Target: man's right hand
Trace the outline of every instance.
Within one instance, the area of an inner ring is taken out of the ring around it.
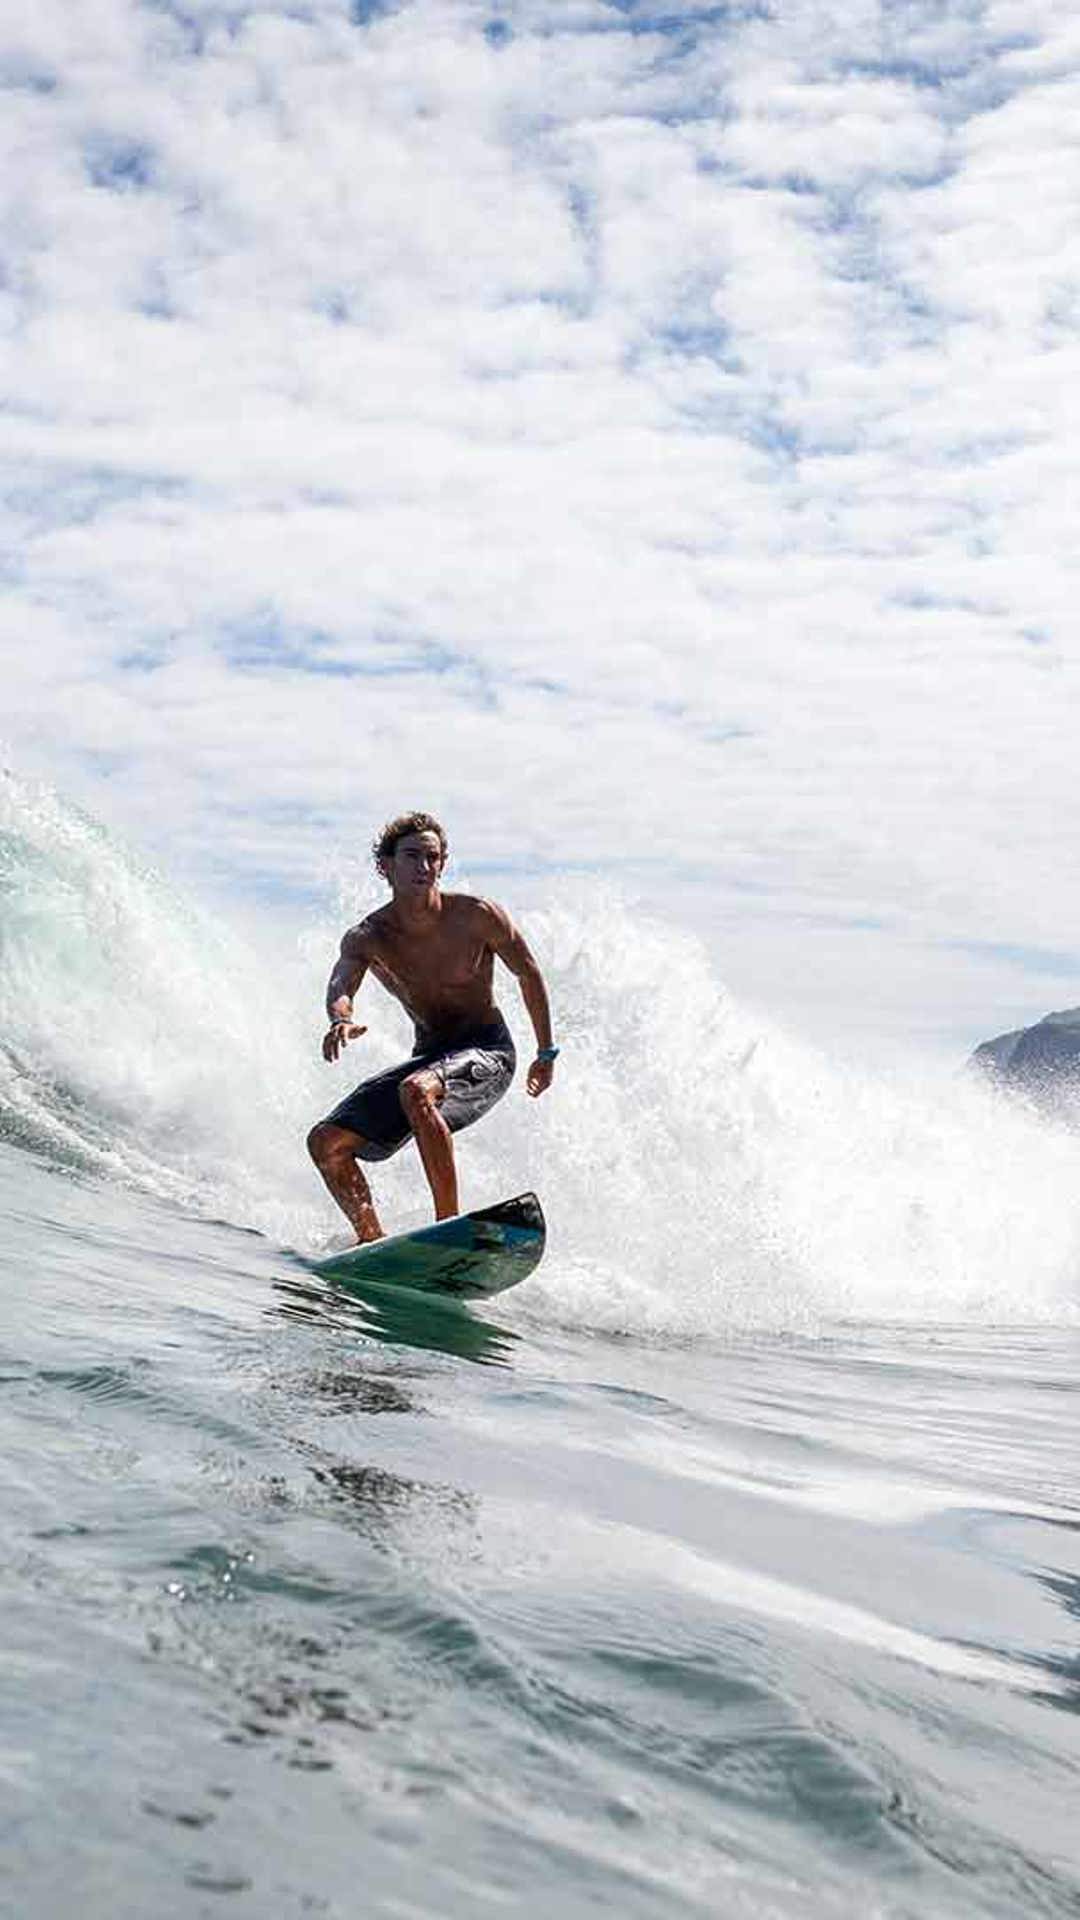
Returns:
[[[330,1063],[335,1062],[348,1042],[364,1034],[367,1030],[366,1026],[342,1020],[334,1020],[322,1040],[322,1053],[324,1060]]]

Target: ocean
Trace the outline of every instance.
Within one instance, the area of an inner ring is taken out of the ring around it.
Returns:
[[[551,899],[527,924],[551,982],[563,1052],[553,1093],[533,1104],[521,1086],[459,1145],[466,1207],[535,1187],[550,1219],[549,1253],[535,1278],[483,1308],[347,1298],[313,1275],[306,1261],[344,1236],[302,1150],[305,1130],[352,1082],[402,1052],[401,1016],[371,996],[371,1035],[335,1070],[318,1060],[322,986],[346,912],[266,945],[187,898],[59,796],[6,777],[0,785],[0,1344],[4,1658],[0,1672],[0,1905],[17,1917],[334,1916],[623,1915],[627,1920],[1074,1916],[1080,1906],[1079,1138],[939,1068],[861,1069],[832,1060],[731,998],[699,945],[588,888]],[[390,1227],[424,1217],[422,1175],[409,1154],[375,1174]],[[504,1010],[525,1038],[512,989]]]

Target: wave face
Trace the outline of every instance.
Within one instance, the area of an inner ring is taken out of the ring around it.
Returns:
[[[465,1205],[531,1185],[541,1192],[552,1228],[551,1256],[514,1310],[619,1332],[685,1337],[757,1326],[811,1333],[834,1321],[1073,1322],[1078,1316],[1080,1149],[1077,1139],[961,1078],[929,1080],[925,1069],[871,1075],[834,1063],[731,1000],[694,939],[643,919],[617,899],[574,887],[528,915],[528,931],[550,981],[562,1051],[555,1093],[536,1103],[525,1098],[522,1077],[495,1116],[460,1142]],[[50,791],[5,775],[0,795],[0,1136],[66,1165],[137,1185],[184,1207],[316,1249],[340,1234],[304,1152],[304,1132],[358,1078],[401,1056],[407,1032],[399,1009],[365,989],[369,1036],[333,1071],[318,1059],[323,988],[342,925],[372,902],[355,896],[334,922],[304,927],[294,952],[266,954],[181,897],[99,825]],[[390,1226],[420,1217],[425,1191],[410,1152],[374,1172]],[[504,982],[504,1005],[524,1052],[530,1040],[512,982]]]
[[[275,1175],[294,1155],[295,1118],[311,1076],[289,1022],[279,1023],[272,973],[210,916],[178,896],[100,825],[44,787],[30,787],[8,775],[0,786],[0,1134],[67,1164],[132,1182],[184,1205],[259,1226],[268,1196],[279,1191]]]

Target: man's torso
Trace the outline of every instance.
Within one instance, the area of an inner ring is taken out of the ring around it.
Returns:
[[[492,995],[494,953],[490,944],[490,908],[468,895],[446,894],[441,897],[441,910],[431,923],[416,928],[395,922],[392,905],[374,912],[355,931],[370,971],[410,1015],[420,1035],[447,1041],[499,1019]]]

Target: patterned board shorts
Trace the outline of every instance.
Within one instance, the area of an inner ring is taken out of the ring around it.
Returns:
[[[433,1044],[429,1038],[418,1036],[417,1045],[410,1059],[363,1082],[326,1117],[327,1123],[353,1132],[363,1138],[356,1157],[370,1162],[391,1158],[412,1136],[401,1105],[399,1091],[401,1082],[418,1071],[431,1068],[440,1074],[445,1092],[439,1111],[452,1133],[473,1124],[497,1102],[508,1089],[517,1063],[513,1040],[502,1019],[456,1038],[451,1046]]]

